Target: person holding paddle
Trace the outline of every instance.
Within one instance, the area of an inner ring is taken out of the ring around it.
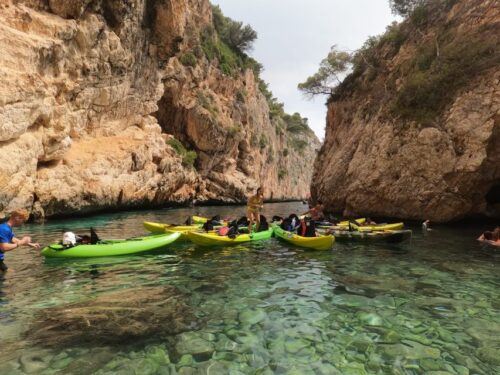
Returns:
[[[255,221],[256,227],[256,231],[259,232],[260,220],[260,213],[263,207],[264,202],[263,199],[263,188],[259,187],[255,195],[249,198],[247,205],[247,216],[249,221],[249,225],[248,230],[250,235],[252,234],[253,224]]]

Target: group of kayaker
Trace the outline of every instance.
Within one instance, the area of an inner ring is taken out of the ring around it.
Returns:
[[[248,200],[247,207],[247,216],[225,225],[219,231],[221,236],[230,236],[239,234],[239,228],[243,227],[247,230],[249,235],[252,236],[252,232],[260,232],[269,230],[269,225],[265,217],[261,213],[264,206],[264,190],[261,186]],[[9,218],[0,225],[0,272],[5,272],[8,268],[4,261],[4,254],[8,252],[24,246],[28,246],[35,249],[39,249],[40,245],[32,240],[28,235],[18,239],[13,232],[13,228],[20,226],[28,220],[29,216],[28,212],[24,209],[18,209],[11,212]],[[303,237],[313,237],[317,236],[316,229],[316,225],[322,225],[325,221],[324,207],[322,201],[318,200],[315,205],[310,205],[310,208],[299,217],[294,213],[285,218],[275,216],[272,221],[277,224],[284,231],[294,233]],[[492,231],[485,232],[477,239],[482,243],[495,246],[500,247],[500,227],[497,227]],[[364,219],[364,223],[352,222],[352,227],[374,226],[375,222],[369,219]],[[85,236],[81,241],[82,244],[89,243],[93,243],[91,237],[97,237],[94,232],[89,236]],[[217,225],[218,220],[214,220],[207,222],[206,231],[211,230],[208,225]],[[427,219],[422,226],[425,231],[430,230],[430,223]],[[69,246],[75,245],[75,241],[69,240]],[[348,222],[348,228],[351,228],[351,222]]]

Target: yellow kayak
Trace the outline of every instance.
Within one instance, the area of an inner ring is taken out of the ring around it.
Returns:
[[[146,230],[152,233],[156,234],[165,233],[165,228],[169,226],[170,225],[157,223],[151,222],[144,222],[143,225]]]
[[[146,230],[153,233],[165,233],[166,231],[167,230],[171,232],[183,232],[200,229],[202,227],[199,224],[182,226],[177,226],[169,224],[165,224],[152,222],[144,222],[143,224]]]
[[[207,222],[209,218],[197,216],[192,216],[192,219],[193,223],[198,224],[203,224]]]
[[[330,250],[332,247],[335,240],[334,236],[330,235],[321,235],[317,237],[303,237],[291,232],[286,231],[276,225],[273,227],[275,236],[284,240],[296,246],[314,250]]]
[[[400,230],[404,229],[404,225],[403,221],[398,223],[385,224],[365,225],[360,225],[358,226],[351,222],[352,229],[360,231],[381,231],[396,230]],[[349,227],[349,221],[344,221],[334,226],[318,226],[318,228],[326,229],[343,230],[347,230]],[[355,221],[362,224],[366,221],[363,219],[361,220],[359,219]]]
[[[191,231],[186,233],[186,236],[194,243],[201,246],[220,246],[235,245],[243,243],[263,240],[271,238],[273,233],[273,229],[271,227],[269,230],[260,232],[254,232],[251,236],[248,234],[240,234],[233,239],[232,239],[227,236],[221,236],[216,233],[195,232]]]
[[[209,219],[205,217],[197,216],[193,216],[191,217],[192,219],[193,225],[198,225],[206,223]],[[224,220],[222,220],[220,221],[222,225],[228,225],[228,222]]]
[[[355,223],[356,222],[360,224],[364,224],[366,222],[366,218],[358,218],[360,219],[355,219]],[[347,221],[342,221],[337,225],[340,226],[347,226],[349,225],[349,221],[345,220]]]
[[[400,223],[382,224],[375,225],[359,226],[357,229],[360,231],[383,231],[396,230],[400,230],[404,228],[404,223],[402,222],[398,222]]]
[[[196,231],[201,229],[201,225],[197,224],[188,226],[175,226],[167,224],[156,223],[152,222],[144,222],[143,224],[146,230],[150,231],[149,232],[157,234],[162,233],[172,234],[173,233],[179,233],[182,235],[178,238],[181,240],[188,240],[187,233],[191,231]]]

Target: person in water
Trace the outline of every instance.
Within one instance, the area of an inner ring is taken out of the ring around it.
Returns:
[[[368,217],[363,225],[365,226],[369,226],[376,225],[378,224],[370,218]]]
[[[308,215],[315,221],[322,221],[324,218],[324,214],[323,212],[324,208],[323,204],[321,200],[318,200],[316,204],[317,205],[312,206],[304,215]]]
[[[428,231],[432,231],[431,224],[430,220],[425,220],[422,224],[422,229],[424,232]]]
[[[256,231],[259,232],[260,220],[260,213],[262,209],[264,204],[263,199],[264,192],[262,187],[259,187],[255,195],[249,198],[247,206],[247,215],[249,222],[248,230],[250,235],[252,234],[253,224],[256,223]]]
[[[487,231],[482,234],[481,235],[478,239],[478,241],[485,243],[487,243],[494,246],[499,246],[500,248],[500,227],[496,227],[492,232]]]
[[[26,236],[21,239],[16,238],[12,228],[19,226],[26,222],[29,216],[27,211],[23,209],[18,210],[14,210],[11,214],[8,220],[0,225],[0,272],[6,272],[8,268],[4,262],[4,253],[10,251],[14,250],[22,246],[29,246],[36,249],[40,248],[39,243],[32,243],[32,237]]]

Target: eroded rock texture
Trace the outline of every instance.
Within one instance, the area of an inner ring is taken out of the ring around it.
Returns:
[[[241,201],[259,184],[266,184],[268,198],[301,198],[307,195],[311,164],[318,144],[316,137],[307,136],[309,145],[300,154],[291,148],[287,156],[282,153],[290,141],[287,134],[279,134],[269,120],[269,110],[250,70],[230,77],[221,73],[216,61],[200,58],[194,66],[184,66],[178,58],[198,45],[201,30],[211,23],[211,9],[208,0],[76,0],[22,1],[0,0],[0,212],[17,207],[26,207],[37,217],[90,212],[108,208],[138,207],[196,200]],[[194,167],[184,164],[181,155],[167,143],[174,136],[199,155]],[[213,100],[216,111],[210,114],[200,101],[202,94]],[[263,134],[267,137],[265,147],[250,141],[256,137],[260,140]],[[247,95],[243,99],[235,94],[244,88]]]
[[[367,63],[367,67],[348,78],[337,96],[331,98],[328,108],[326,137],[315,164],[312,188],[312,196],[323,200],[329,210],[350,215],[356,214],[430,220],[444,222],[477,215],[500,217],[500,84],[499,57],[500,11],[497,1],[457,1],[443,13],[429,13],[423,20],[406,21],[398,31],[406,40],[397,39],[397,34],[393,33],[379,43],[374,52],[374,61]],[[412,102],[409,98],[420,89],[428,91],[421,101],[435,95],[426,105]],[[441,101],[445,94],[451,97],[436,114],[430,110],[435,101]],[[436,93],[427,87],[441,88],[444,83],[455,91]]]

